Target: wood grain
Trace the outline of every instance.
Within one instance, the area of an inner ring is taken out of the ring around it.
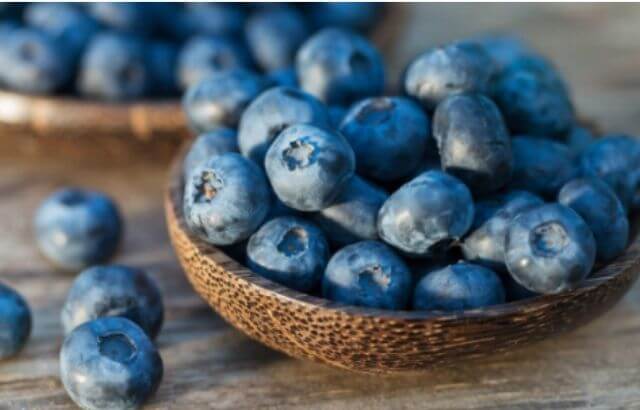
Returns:
[[[513,352],[420,375],[384,377],[360,375],[287,357],[254,342],[224,322],[193,292],[174,257],[163,223],[162,197],[167,170],[153,161],[144,165],[128,163],[113,168],[89,160],[81,167],[75,162],[21,156],[11,141],[0,143],[0,279],[19,289],[34,307],[35,325],[31,340],[18,358],[0,363],[0,409],[74,409],[58,382],[57,355],[63,337],[58,313],[73,277],[53,272],[36,251],[31,233],[31,218],[38,203],[55,188],[72,183],[102,189],[114,196],[122,206],[127,224],[123,249],[115,261],[148,268],[160,281],[167,307],[167,322],[158,340],[167,371],[160,389],[147,408],[155,409],[393,409],[472,409],[476,410],[585,409],[640,409],[640,350],[636,348],[640,334],[640,283],[636,283],[623,300],[608,313],[581,329]],[[389,57],[391,79],[401,68],[409,57],[427,46],[492,28],[515,31],[531,39],[536,46],[546,51],[569,77],[580,112],[597,121],[606,130],[640,134],[640,86],[635,62],[640,55],[639,5],[592,5],[516,4],[432,5],[414,7],[409,14],[411,19]]]

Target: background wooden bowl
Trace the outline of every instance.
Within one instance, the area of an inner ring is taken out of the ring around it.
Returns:
[[[614,262],[598,269],[577,289],[570,291],[487,308],[447,314],[413,311],[389,311],[348,306],[291,290],[255,274],[217,249],[192,235],[186,227],[182,212],[182,167],[184,149],[172,165],[165,200],[165,209],[170,237],[184,271],[195,290],[220,315],[239,330],[270,347],[297,358],[309,359],[345,369],[371,373],[386,373],[406,371],[420,371],[506,351],[580,326],[596,318],[616,303],[629,288],[640,272],[640,237],[635,230],[632,241],[625,253]]]

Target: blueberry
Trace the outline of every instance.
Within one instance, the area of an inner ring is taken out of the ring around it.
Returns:
[[[333,204],[338,196],[347,185],[355,170],[355,159],[353,151],[346,140],[339,134],[328,131],[306,124],[291,125],[280,133],[268,150],[265,159],[265,167],[270,183],[279,199],[287,206],[302,211],[319,211]]]
[[[605,262],[611,261],[623,252],[628,242],[629,236],[629,222],[622,204],[612,189],[604,182],[596,178],[580,178],[569,181],[560,191],[558,197],[558,202],[573,209],[583,218],[593,233],[597,247],[596,256],[598,260]]]
[[[437,141],[443,170],[461,179],[475,194],[484,194],[498,190],[508,183],[511,177],[513,168],[513,158],[510,138],[501,114],[496,105],[488,98],[479,94],[459,94],[448,97],[438,105],[434,115],[434,136]]]
[[[148,4],[136,3],[102,2],[98,3],[88,3],[87,6],[90,14],[101,23],[108,28],[123,32],[149,34],[154,28],[154,19],[149,17],[150,8]]]
[[[15,91],[32,94],[44,94],[57,92],[67,84],[72,70],[72,59],[64,45],[45,33],[34,29],[18,28],[5,34],[0,52],[0,64],[3,68],[0,72],[0,80],[6,86]]]
[[[248,267],[262,276],[288,287],[303,292],[310,292],[318,287],[329,257],[329,248],[323,233],[317,226],[300,218],[294,217],[279,217],[268,222],[252,235],[247,246],[247,257]]]
[[[470,42],[460,42],[431,49],[422,54],[412,61],[406,70],[404,87],[406,93],[420,101],[423,106],[429,110],[435,109],[436,105],[450,95],[467,92],[474,93],[487,93],[490,88],[490,83],[496,71],[496,67],[492,60],[483,47],[476,43]]]
[[[163,321],[164,311],[161,293],[155,281],[142,270],[120,265],[93,266],[81,272],[74,281],[62,309],[61,318],[65,334],[69,334],[72,330],[83,323],[103,317],[117,316],[127,318],[141,327],[151,338],[155,338],[159,332]]]
[[[473,40],[483,46],[484,48],[494,61],[500,70],[512,64],[513,62],[522,57],[534,54],[534,51],[518,37],[502,34],[490,34],[474,38]]]
[[[75,188],[65,188],[54,193],[41,204],[35,216],[35,232],[38,245],[42,253],[53,263],[64,270],[77,271],[94,264],[104,262],[111,258],[117,249],[120,240],[122,229],[122,221],[118,209],[113,201],[103,193]]]
[[[378,239],[377,224],[377,218],[379,210],[388,197],[386,192],[355,175],[333,204],[314,215],[314,220],[324,231],[331,242],[337,245],[342,246],[364,240],[373,240]]]
[[[529,290],[521,285],[517,282],[513,278],[510,274],[505,274],[500,276],[501,277],[505,291],[506,299],[507,302],[511,302],[518,301],[531,298],[538,296],[538,294]]]
[[[356,156],[357,171],[365,176],[384,181],[396,180],[410,175],[417,167],[424,156],[427,139],[430,138],[430,121],[417,104],[410,100],[400,97],[376,97],[363,100],[353,105],[343,120],[339,129],[352,146]]]
[[[208,3],[191,3],[185,4],[186,10],[185,19],[189,32],[189,36],[199,34],[234,37],[240,37],[246,21],[247,15],[242,4],[234,4],[219,2],[210,2]]]
[[[494,98],[497,104],[501,109],[508,127],[514,133],[548,137],[556,137],[564,135],[574,123],[574,111],[566,87],[558,75],[547,68],[538,60],[526,59],[515,62],[510,66],[503,70],[496,80],[493,92]]]
[[[68,3],[35,3],[27,6],[24,12],[24,21],[29,25],[39,29],[47,33],[55,40],[63,44],[70,50],[75,59],[80,55],[90,40],[99,30],[99,26],[97,22],[89,16],[80,8]]]
[[[516,189],[527,190],[547,198],[554,198],[561,187],[576,175],[577,170],[573,164],[568,148],[563,144],[548,140],[526,137],[514,137],[511,142],[513,154],[513,172],[510,187]]]
[[[151,90],[154,95],[162,97],[173,96],[177,94],[178,90],[178,86],[176,73],[178,49],[174,44],[166,42],[157,41],[149,44],[147,50],[147,63],[152,84]]]
[[[218,128],[200,135],[194,140],[184,160],[183,167],[184,176],[188,175],[191,170],[204,163],[212,157],[220,155],[229,152],[238,152],[237,136],[234,130],[226,128]]]
[[[258,96],[245,110],[240,121],[238,133],[238,141],[241,153],[251,159],[259,165],[263,166],[266,153],[272,142],[282,130],[293,124],[308,124],[324,129],[330,129],[329,119],[326,107],[313,96],[297,89],[288,87],[276,87],[268,90]]]
[[[504,255],[504,247],[506,235],[513,218],[523,211],[543,204],[545,202],[537,196],[525,191],[511,191],[498,199],[502,204],[496,208],[493,214],[487,216],[477,211],[475,219],[484,219],[484,221],[474,223],[477,227],[467,236],[462,244],[462,250],[465,258],[471,262],[485,266],[500,273],[506,271]],[[476,209],[492,209],[493,198],[476,204]]]
[[[297,88],[298,84],[295,69],[291,67],[285,67],[287,68],[278,69],[271,71],[267,74],[267,80],[275,86],[280,86],[284,87]]]
[[[384,69],[382,59],[378,51],[365,38],[345,30],[333,28],[327,28],[318,32],[308,39],[299,49],[296,58],[296,68],[300,85],[302,89],[314,95],[324,102],[331,105],[345,105],[360,99],[381,94],[384,87]]]
[[[460,262],[432,272],[424,276],[416,286],[413,298],[413,307],[417,310],[446,311],[458,311],[478,308],[505,303],[505,290],[497,274],[491,270],[482,266],[464,262]]]
[[[335,129],[339,128],[348,111],[346,107],[335,105],[327,107],[330,122],[331,126]]]
[[[462,182],[453,176],[437,171],[426,171],[404,185],[389,197],[380,210],[378,218],[378,231],[381,239],[408,254],[416,256],[428,256],[439,253],[447,248],[454,242],[462,237],[470,229],[474,215],[474,206],[470,191]]]
[[[387,246],[380,242],[374,241],[362,241],[347,246],[335,253],[328,263],[322,282],[322,294],[325,298],[351,305],[375,308],[400,310],[406,308],[410,298],[412,279],[410,270],[401,258]]]
[[[188,175],[184,193],[184,214],[188,227],[202,239],[214,245],[231,245],[249,237],[260,225],[269,211],[270,195],[268,184],[262,171],[255,164],[236,153],[226,153],[212,158],[194,169]]]
[[[23,348],[31,332],[32,318],[30,308],[24,299],[14,290],[0,282],[0,360],[14,355]]]
[[[509,65],[505,67],[505,70],[520,71],[526,71],[534,74],[548,82],[554,87],[562,90],[565,94],[569,95],[569,89],[567,84],[562,75],[551,61],[542,56],[532,52],[529,54],[524,54],[513,60]]]
[[[118,317],[107,317],[88,322],[76,328],[65,339],[60,352],[60,377],[69,397],[82,409],[138,409],[157,389],[163,375],[163,365],[161,357],[151,341],[139,326],[127,319]]]
[[[342,27],[342,28],[365,32],[372,28],[380,16],[383,4],[368,2],[319,2],[306,5],[312,21],[316,27]]]
[[[189,40],[181,49],[178,56],[178,65],[177,70],[179,83],[183,89],[187,89],[191,86],[210,76],[215,73],[226,70],[243,68],[250,69],[251,65],[250,57],[245,49],[238,43],[225,37],[211,36],[197,36]]]
[[[587,147],[580,160],[581,171],[584,176],[600,178],[610,186],[618,196],[622,204],[627,210],[634,207],[634,201],[640,200],[640,142],[632,137],[621,135],[613,135],[600,138]]]
[[[570,152],[571,157],[574,159],[579,159],[587,148],[588,148],[595,139],[595,137],[591,131],[586,128],[579,126],[574,125],[569,132],[566,138],[566,143]]]
[[[243,69],[234,69],[213,73],[203,80],[192,85],[184,95],[182,104],[192,128],[198,132],[205,132],[220,127],[236,128],[243,112],[252,100],[261,93],[267,84],[263,78],[256,74]]]
[[[514,218],[508,231],[505,244],[505,260],[509,272],[518,283],[531,291],[544,294],[556,293],[573,288],[588,276],[594,264],[596,253],[596,245],[593,234],[586,222],[571,208],[556,203],[539,206],[525,211]]]
[[[250,17],[245,28],[248,45],[255,59],[262,68],[267,71],[285,68],[293,64],[296,51],[309,34],[308,26],[300,12],[293,8],[276,8],[257,12]]]
[[[108,32],[103,32],[93,38],[89,44],[80,64],[80,69],[78,81],[78,89],[82,95],[107,100],[126,100],[140,98],[146,95],[151,88],[152,82],[145,53],[144,43],[140,38]]]

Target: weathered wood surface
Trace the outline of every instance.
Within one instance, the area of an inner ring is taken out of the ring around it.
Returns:
[[[37,253],[31,231],[31,217],[40,200],[56,187],[71,184],[93,187],[111,193],[121,205],[128,225],[122,250],[116,260],[149,269],[161,282],[167,308],[167,321],[158,341],[165,364],[165,375],[161,388],[148,407],[157,409],[244,408],[384,409],[388,408],[495,409],[640,408],[640,282],[612,311],[578,331],[512,353],[423,375],[384,377],[358,375],[288,358],[253,342],[223,322],[191,290],[179,268],[168,241],[163,221],[162,196],[165,178],[165,164],[148,164],[112,169],[45,160],[34,161],[16,156],[8,146],[0,147],[0,279],[19,289],[34,307],[34,333],[25,350],[17,358],[0,364],[0,409],[73,409],[59,383],[57,356],[62,339],[58,313],[73,276],[53,272]],[[479,29],[494,28],[520,31],[555,59],[568,76],[574,90],[578,109],[608,129],[640,134],[640,75],[635,65],[640,63],[640,6],[575,5],[484,5],[458,6],[424,5],[410,13],[410,29],[400,40],[393,59],[395,72],[411,54],[430,44],[474,33]]]

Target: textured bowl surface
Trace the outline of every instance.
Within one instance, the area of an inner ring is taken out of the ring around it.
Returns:
[[[268,346],[297,358],[308,359],[346,369],[371,373],[385,373],[427,370],[440,365],[447,365],[502,352],[578,327],[596,318],[614,305],[630,287],[640,272],[640,238],[635,229],[632,242],[625,253],[614,262],[599,268],[576,290],[492,307],[450,314],[438,314],[416,311],[388,311],[348,306],[294,291],[263,278],[233,260],[221,251],[190,234],[186,227],[182,213],[182,170],[183,149],[172,166],[165,198],[165,209],[170,237],[184,271],[195,290],[214,310],[235,327]]]

